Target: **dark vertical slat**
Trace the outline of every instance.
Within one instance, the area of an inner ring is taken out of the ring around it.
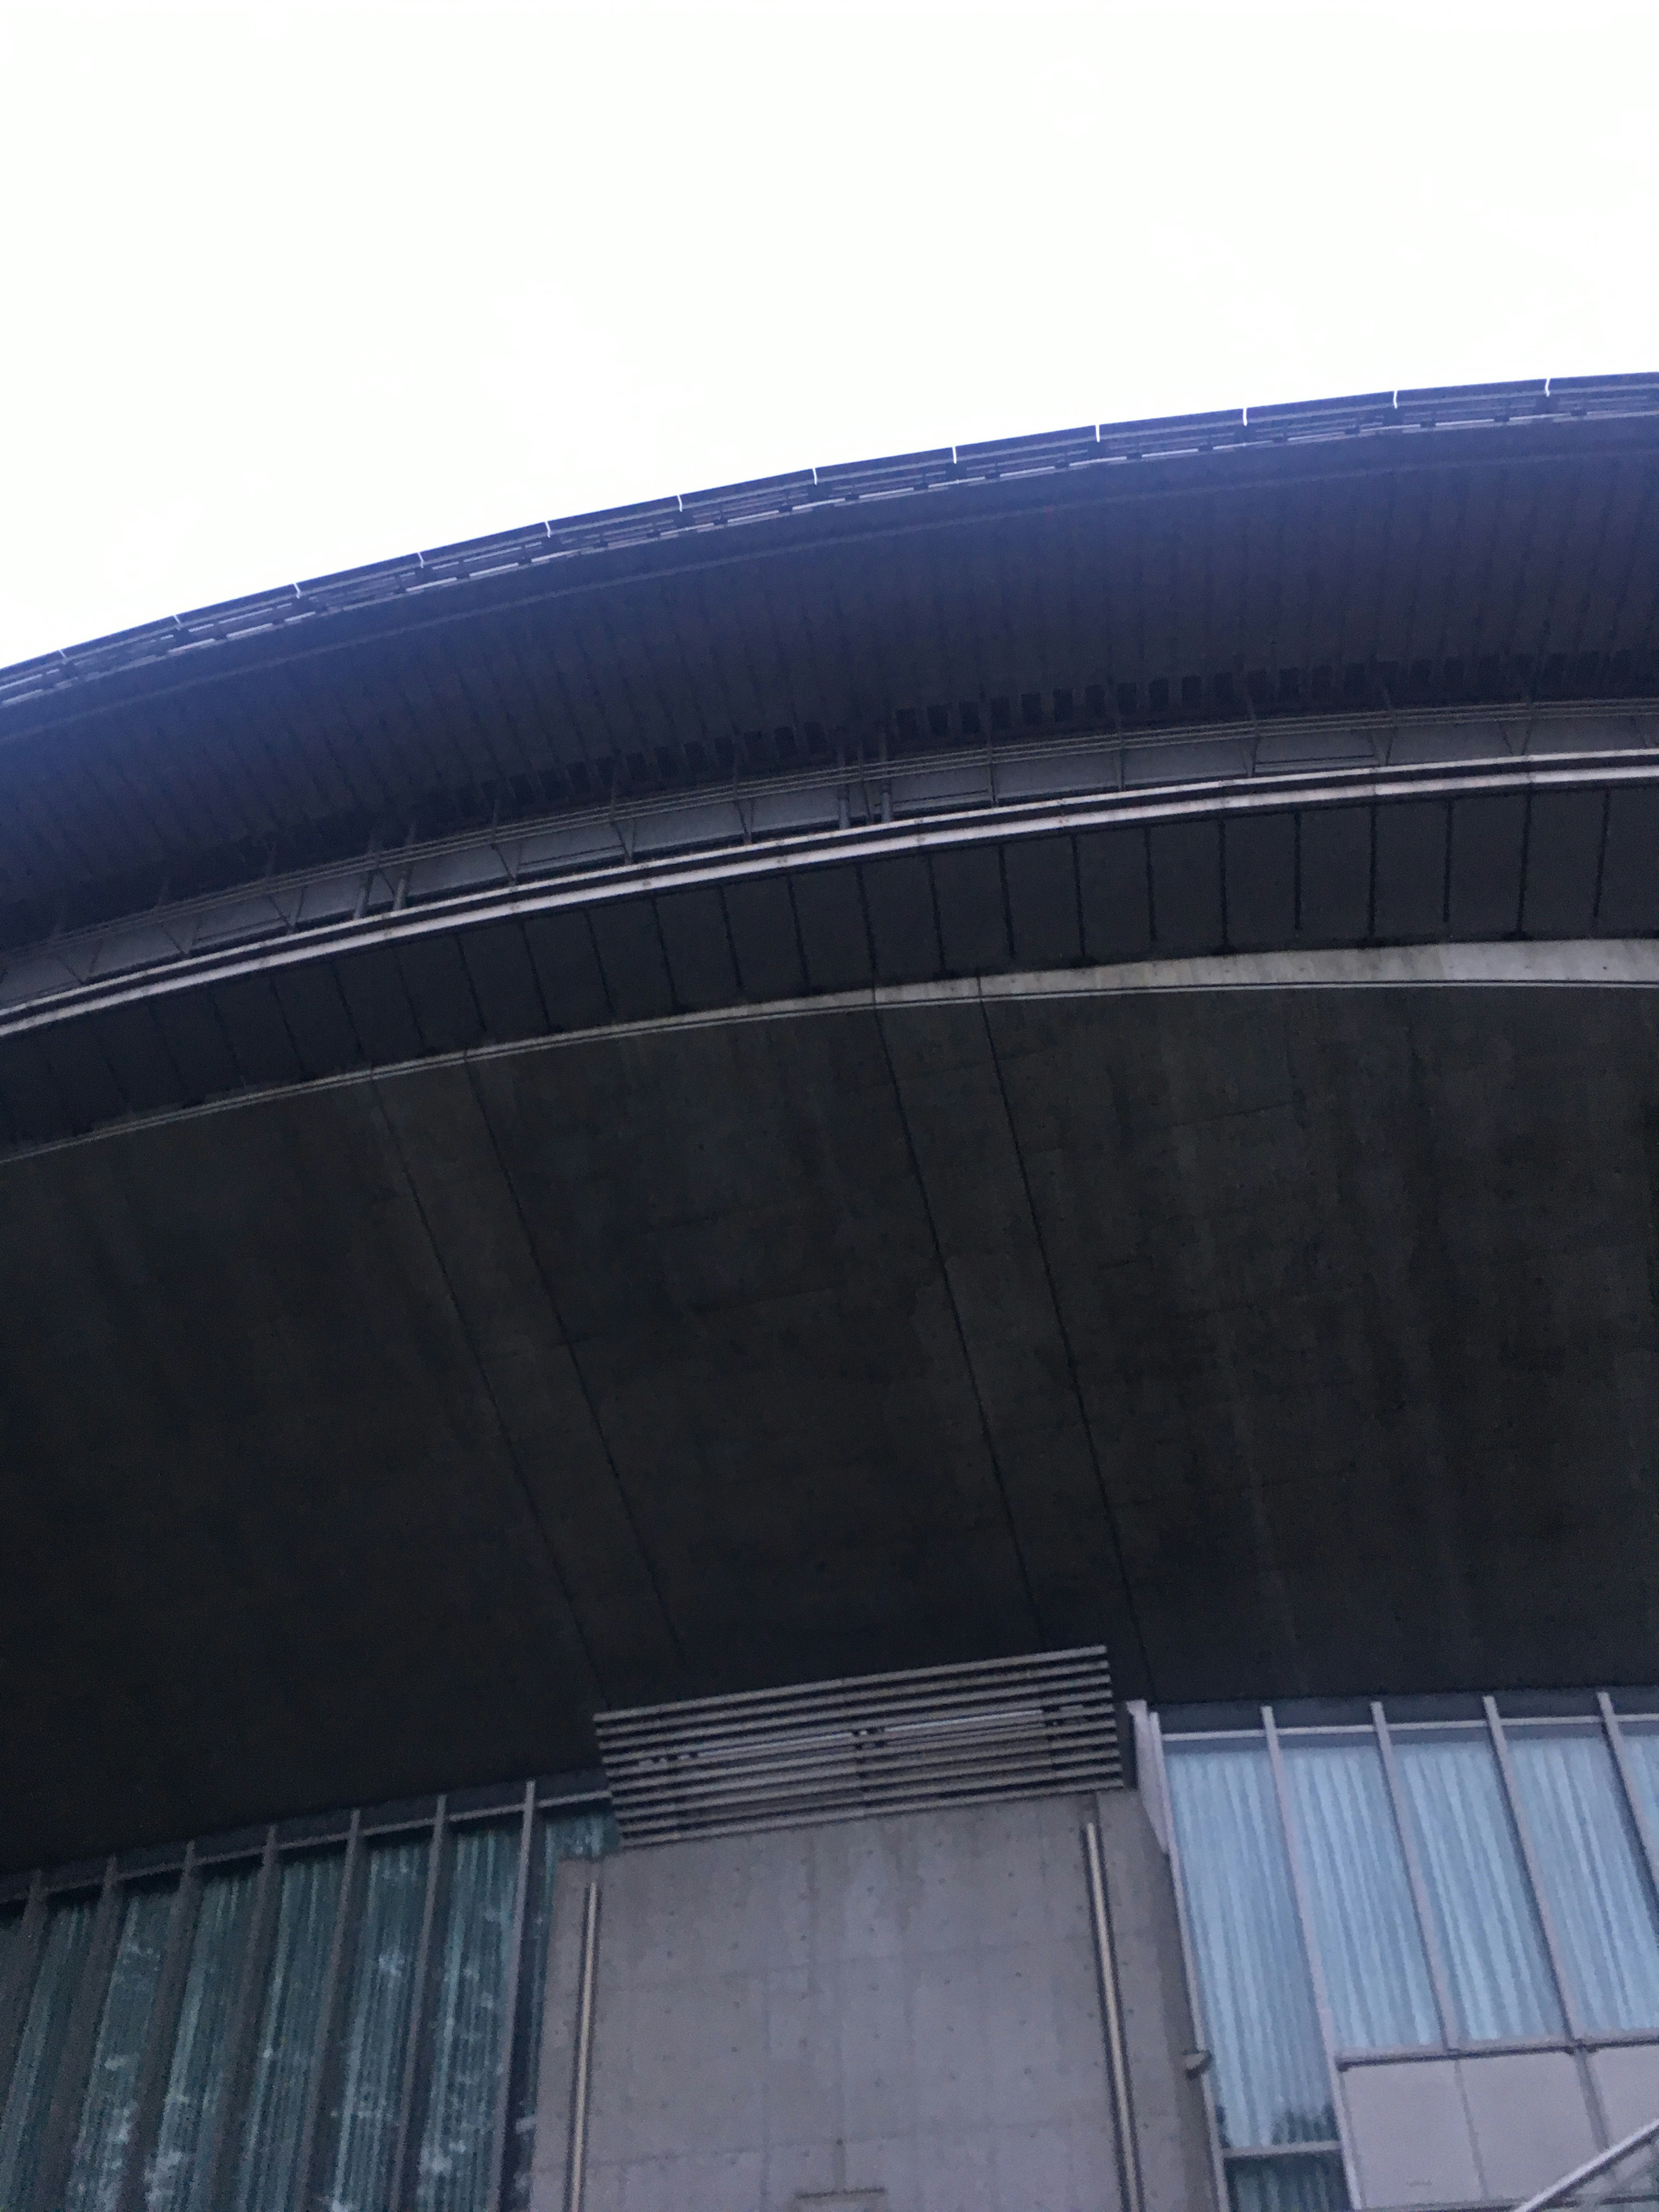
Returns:
[[[522,1815],[514,1921],[502,2007],[501,2048],[486,2212],[500,2212],[505,2187],[505,2169],[511,2118],[515,2046],[520,2030],[520,1992],[536,1815],[534,1780],[526,1784]]]
[[[223,2212],[234,2193],[244,2115],[276,1928],[281,1869],[276,1849],[276,1830],[269,1828],[256,1884],[253,1911],[229,2023],[226,2080],[216,2120],[213,2141],[198,2154],[205,2160],[209,2176],[207,2202],[212,2212]]]
[[[388,2204],[394,2210],[404,2203],[404,2186],[410,2172],[415,2136],[422,2118],[431,2070],[426,2029],[430,2002],[434,1932],[441,1906],[448,1858],[446,1797],[438,1797],[430,1845],[422,1924],[416,1954],[413,1999],[407,2035],[394,2158]]]
[[[295,2202],[302,2209],[310,2203],[313,2194],[325,2101],[337,2070],[343,2014],[341,1995],[348,1988],[352,1950],[350,1935],[360,1916],[362,1869],[360,1812],[354,1811],[350,1819],[339,1899],[326,1968],[316,2052],[313,2057],[296,2164]]]
[[[49,2212],[64,2200],[76,2135],[119,1927],[122,1892],[116,1878],[116,1860],[108,1861],[96,1911],[89,1947],[72,2007],[64,2048],[52,2094],[33,2197],[32,2212]]]
[[[0,1991],[0,2103],[4,2100],[37,1972],[45,1930],[46,1911],[43,1877],[39,1870],[33,1875],[12,1954],[3,1990]]]
[[[118,2199],[118,2212],[144,2212],[144,2175],[158,2133],[200,1902],[200,1877],[193,1844],[188,1847],[171,1912],[162,1964],[149,2022],[136,2091],[134,2122]]]

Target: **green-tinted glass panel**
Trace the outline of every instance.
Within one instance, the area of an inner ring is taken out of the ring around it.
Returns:
[[[160,1977],[173,1901],[172,1890],[150,1888],[131,1892],[124,1901],[120,1929],[74,2148],[66,2197],[67,2212],[115,2212],[136,2115],[138,2073]]]
[[[356,1958],[343,2038],[339,2095],[331,2117],[332,2153],[327,2189],[330,2212],[382,2212],[390,2184],[427,1875],[428,1845],[425,1838],[378,1845],[366,1852],[364,1902],[356,1933]]]
[[[302,2182],[297,2167],[307,2099],[321,2029],[321,2008],[343,1877],[343,1856],[337,1853],[289,1861],[283,1868],[275,1944],[252,2081],[237,2185],[236,2212],[292,2212]]]
[[[146,2176],[147,2212],[204,2212],[211,2179],[212,2148],[228,2071],[228,2039],[239,1973],[252,1921],[257,1880],[255,1869],[240,1869],[209,1876],[204,1882],[157,2140]]]
[[[3,2107],[0,2109],[0,2212],[27,2205],[32,2195],[53,2088],[67,2034],[72,2007],[90,1944],[95,1906],[90,1899],[58,1904],[49,1911],[40,1962]]]

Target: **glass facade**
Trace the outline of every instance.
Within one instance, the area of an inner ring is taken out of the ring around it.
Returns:
[[[1296,1727],[1264,1709],[1259,1730],[1162,1735],[1163,1762],[1192,1969],[1212,2061],[1212,2102],[1234,2212],[1334,2212],[1349,2201],[1340,2085],[1354,2070],[1419,2055],[1587,2049],[1639,2038],[1659,2045],[1659,1898],[1653,1852],[1659,1802],[1659,1723],[1620,1720],[1605,1698],[1597,1718],[1503,1720],[1489,1699],[1481,1721],[1391,1723],[1376,1707],[1370,1727]]]
[[[198,2212],[234,2201],[234,2212],[383,2212],[394,2191],[423,2212],[487,2212],[490,2203],[527,2204],[551,1907],[561,1861],[599,1856],[615,1838],[608,1814],[523,1807],[374,1831],[370,1819],[331,1841],[271,1838],[209,1866],[189,1859],[167,1875],[112,1874],[105,1892],[41,1895],[0,1911],[0,2207],[12,2212]]]

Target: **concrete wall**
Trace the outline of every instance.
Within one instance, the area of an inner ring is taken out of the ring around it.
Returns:
[[[589,2212],[781,2212],[816,2193],[936,2212],[1116,2212],[1122,2192],[1081,1839],[1083,1820],[1100,1819],[1146,2212],[1212,2212],[1200,2094],[1179,2065],[1190,2039],[1169,1871],[1133,1791],[877,1820],[626,1852],[592,1870],[601,1892],[585,2204]],[[555,1902],[532,2212],[565,2212],[586,1870],[570,1868]]]

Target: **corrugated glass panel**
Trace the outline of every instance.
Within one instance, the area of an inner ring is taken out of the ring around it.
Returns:
[[[136,2118],[138,2073],[161,1969],[175,1894],[171,1887],[147,1887],[129,1892],[123,1903],[121,1925],[73,2151],[66,2195],[67,2212],[115,2212]]]
[[[424,1838],[375,1845],[366,1853],[364,1905],[356,1934],[356,1953],[344,2031],[340,2092],[332,2116],[332,2152],[327,2198],[330,2212],[382,2212],[389,2188],[426,1884],[428,1844]]]
[[[544,1815],[538,1820],[532,1855],[532,1883],[520,1974],[520,2035],[516,2054],[507,2197],[511,2212],[520,2212],[529,2205],[532,2175],[549,1946],[558,1862],[562,1858],[597,1859],[616,1846],[615,1822],[608,1813],[598,1812],[561,1816]]]
[[[57,2074],[69,2027],[71,2009],[90,1944],[95,1906],[92,1899],[65,1902],[50,1908],[36,1978],[0,2120],[0,2208],[24,2207],[31,2197]]]
[[[517,1826],[465,1828],[455,1838],[431,2033],[432,2066],[416,2188],[417,2212],[481,2212],[489,2193],[490,2154],[501,2070],[506,2054],[506,1986],[514,1914],[519,1832]]]
[[[1305,1879],[1310,1917],[1323,1971],[1338,2046],[1346,2050],[1397,2048],[1439,2043],[1440,2038],[1432,1988],[1377,1743],[1372,1737],[1357,1736],[1350,1741],[1282,1741],[1287,1789]]]
[[[343,1877],[343,1853],[290,1859],[282,1867],[277,1923],[246,2117],[236,2192],[237,2212],[292,2212],[302,2182],[297,2166],[307,2104],[321,2027],[321,2008]]]
[[[1326,2154],[1258,2161],[1241,2160],[1231,2162],[1227,2174],[1233,2212],[1346,2212],[1349,2202],[1340,2155]]]
[[[1510,1758],[1552,1921],[1585,2027],[1598,2031],[1638,2031],[1659,2027],[1659,1936],[1652,1898],[1612,1754],[1600,1730],[1588,1727],[1510,1735]]]
[[[254,1908],[258,1870],[249,1866],[213,1875],[204,1881],[155,2148],[149,2160],[144,2184],[148,2212],[205,2212],[214,2141],[227,2080],[229,2056],[228,2038],[237,1983]]]
[[[1651,1835],[1659,1838],[1659,1723],[1626,1719],[1620,1723],[1633,1786]]]
[[[1168,1747],[1168,1775],[1201,1993],[1214,2058],[1218,2115],[1224,2143],[1236,2149],[1335,2139],[1336,2127],[1307,1962],[1304,1954],[1268,1754],[1261,1739],[1242,1739],[1237,1743]]]
[[[1559,2034],[1564,2026],[1538,1920],[1492,1746],[1484,1736],[1415,1733],[1402,1728],[1394,1736],[1401,1785],[1415,1827],[1419,1854],[1463,2033],[1471,2040]]]

